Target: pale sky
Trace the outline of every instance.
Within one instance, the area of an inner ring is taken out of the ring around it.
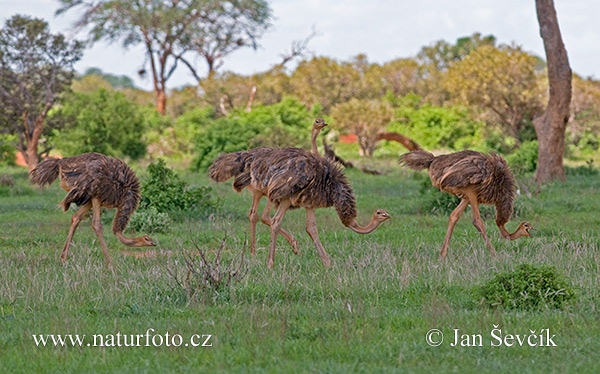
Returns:
[[[314,26],[319,34],[308,45],[314,55],[346,60],[360,53],[366,54],[371,62],[381,63],[398,58],[414,57],[422,47],[441,39],[454,43],[457,38],[471,35],[475,32],[495,35],[500,43],[516,43],[528,51],[545,58],[543,43],[539,33],[534,0],[332,0],[270,0],[273,16],[272,26],[260,41],[259,50],[246,49],[238,51],[229,57],[221,69],[243,74],[249,74],[264,71],[279,60],[279,55],[289,49],[292,41],[305,38]],[[560,26],[572,69],[581,76],[600,79],[600,0],[555,0]],[[99,43],[84,52],[84,58],[74,66],[80,73],[91,67],[98,67],[108,73],[130,76],[140,88],[151,89],[150,77],[141,80],[136,73],[143,64],[145,56],[141,48],[125,50],[118,44]],[[0,17],[3,25],[13,14],[25,14],[42,18],[49,22],[53,32],[61,32],[74,37],[71,27],[76,14],[71,11],[65,15],[54,17],[59,2],[53,0],[0,0]],[[168,83],[169,89],[196,82],[182,65]]]

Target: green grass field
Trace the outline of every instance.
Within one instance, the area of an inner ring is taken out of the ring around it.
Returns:
[[[177,221],[166,234],[152,235],[162,249],[172,254],[139,259],[124,255],[125,247],[110,233],[110,212],[104,212],[105,234],[115,266],[107,269],[89,218],[80,225],[67,263],[57,261],[69,227],[71,213],[65,214],[56,206],[65,195],[57,183],[43,191],[28,185],[26,171],[14,168],[0,170],[15,177],[15,187],[0,187],[0,372],[13,373],[53,372],[70,373],[192,372],[275,373],[374,373],[403,372],[509,373],[558,372],[597,373],[600,338],[600,175],[570,175],[567,183],[544,184],[538,196],[518,199],[519,214],[507,225],[510,232],[524,219],[538,228],[533,237],[511,242],[502,240],[492,218],[493,208],[485,211],[486,226],[499,256],[492,258],[471,221],[469,209],[455,228],[447,261],[436,260],[446,231],[448,215],[424,213],[420,179],[394,165],[387,176],[371,176],[350,169],[347,173],[357,196],[360,223],[366,224],[375,208],[385,208],[393,217],[372,234],[363,237],[342,226],[333,208],[318,211],[319,236],[334,265],[325,270],[304,227],[304,210],[290,211],[282,225],[297,237],[302,256],[295,256],[285,240],[279,239],[274,269],[266,269],[268,228],[258,223],[258,255],[245,255],[246,277],[217,293],[204,289],[191,300],[167,269],[176,270],[183,277],[184,250],[193,250],[192,238],[206,251],[218,248],[221,237],[228,236],[222,262],[237,261],[249,228],[247,216],[251,195],[233,193],[230,183],[210,184],[223,202],[222,210],[208,218]],[[577,289],[577,299],[563,310],[515,311],[486,309],[477,302],[473,289],[499,271],[511,270],[521,263],[554,265]],[[86,344],[94,334],[143,334],[154,328],[152,335],[181,334],[184,344],[195,334],[211,334],[212,347],[110,347],[36,346],[32,334],[86,334]],[[490,331],[498,324],[504,334],[540,334],[542,329],[550,329],[557,347],[491,346]],[[484,346],[450,346],[455,328],[466,334],[482,334]],[[425,334],[434,327],[442,331],[446,339],[440,346],[430,347]],[[193,185],[209,184],[205,175],[184,174]]]

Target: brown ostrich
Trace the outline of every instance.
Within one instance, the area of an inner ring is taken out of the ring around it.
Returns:
[[[509,233],[504,226],[512,216],[515,192],[515,179],[505,160],[499,155],[493,153],[487,154],[467,150],[435,157],[432,153],[421,150],[417,150],[400,156],[400,162],[412,169],[417,170],[428,169],[432,184],[442,190],[450,193],[463,199],[451,214],[447,231],[442,248],[439,255],[439,259],[444,259],[447,254],[450,239],[454,228],[465,208],[470,204],[473,212],[473,223],[481,235],[492,255],[496,257],[496,252],[486,234],[485,227],[478,208],[479,204],[495,205],[496,211],[496,223],[503,237],[510,240],[514,240],[522,236],[531,236],[529,232],[533,228],[528,222],[522,222],[514,233]]]
[[[268,156],[256,160],[250,164],[251,178],[251,187],[260,193],[267,196],[271,202],[277,205],[277,210],[272,220],[269,253],[267,267],[273,267],[277,236],[280,234],[282,220],[287,210],[295,208],[306,208],[306,231],[313,241],[324,265],[329,268],[331,262],[320,241],[318,236],[315,212],[317,208],[335,207],[340,219],[345,226],[360,234],[367,234],[373,231],[384,221],[391,217],[385,210],[379,209],[375,211],[369,224],[363,228],[356,223],[357,212],[355,198],[352,189],[343,172],[340,165],[314,153],[298,148],[286,148],[270,152]]]
[[[69,193],[59,205],[66,212],[72,202],[81,207],[72,215],[70,230],[64,247],[61,253],[60,260],[65,262],[76,229],[89,210],[93,208],[92,226],[97,236],[107,263],[112,263],[103,235],[103,228],[100,218],[100,211],[101,207],[117,209],[113,224],[113,233],[124,245],[132,247],[155,246],[154,240],[147,236],[129,238],[124,236],[123,232],[127,225],[131,216],[137,208],[140,200],[140,183],[133,170],[122,161],[99,153],[87,153],[61,159],[49,158],[39,164],[30,173],[31,183],[41,186],[53,183],[60,175],[60,186]]]
[[[217,182],[222,182],[234,177],[233,188],[238,194],[245,188],[251,192],[252,196],[252,204],[249,212],[250,228],[250,251],[252,255],[256,253],[255,237],[256,225],[259,219],[257,212],[259,203],[265,195],[252,187],[250,184],[250,166],[255,160],[268,157],[275,149],[268,147],[260,147],[253,149],[225,154],[218,157],[211,165],[208,170],[209,177]],[[320,132],[327,124],[323,119],[319,118],[314,121],[311,136],[312,153],[319,155],[316,140]],[[290,233],[281,228],[280,233],[290,244],[294,253],[299,255],[297,240]],[[272,222],[270,215],[273,205],[272,201],[268,200],[260,220],[270,227]]]

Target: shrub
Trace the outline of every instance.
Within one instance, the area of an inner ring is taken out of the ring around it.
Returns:
[[[0,134],[0,164],[15,165],[16,161],[16,151],[17,137],[14,135]]]
[[[191,212],[204,213],[218,206],[218,201],[213,200],[210,187],[206,187],[190,188],[186,182],[182,181],[172,169],[166,167],[164,160],[160,159],[148,166],[148,176],[142,180],[140,210],[146,210],[153,208],[159,213]]]
[[[90,93],[74,93],[65,100],[63,106],[53,115],[62,116],[66,119],[64,129],[54,131],[53,136],[56,146],[67,155],[73,155],[88,152],[98,152],[117,157],[127,156],[136,159],[142,157],[146,151],[146,144],[143,139],[145,127],[145,121],[135,104],[129,101],[122,92],[110,91],[102,88]]]
[[[574,291],[567,281],[561,277],[553,266],[542,265],[538,267],[530,264],[521,264],[515,270],[496,274],[489,280],[477,288],[475,292],[482,304],[491,307],[500,307],[510,309],[517,309],[528,310],[546,308],[562,308],[575,297]]]
[[[159,212],[156,207],[152,206],[148,208],[137,210],[131,218],[130,225],[134,230],[141,232],[148,232],[161,233],[167,231],[171,220],[168,213],[164,212]]]
[[[306,107],[295,98],[286,98],[279,103],[268,106],[258,106],[250,112],[238,111],[207,124],[205,128],[200,130],[196,140],[196,157],[192,165],[195,170],[207,168],[218,155],[224,152],[232,152],[262,146],[288,147],[293,146],[307,146],[310,138],[310,129],[314,119]]]
[[[210,252],[214,252],[214,259],[211,261],[209,251],[200,247],[197,242],[192,239],[194,246],[192,251],[183,250],[183,264],[185,265],[184,272],[178,270],[178,260],[173,264],[166,267],[168,273],[179,287],[186,292],[188,303],[195,301],[229,301],[232,288],[236,284],[244,279],[248,272],[248,267],[242,267],[244,261],[245,243],[241,251],[239,261],[235,258],[228,261],[224,261],[221,255],[226,244],[227,235],[221,240],[218,248]]]
[[[412,96],[401,98],[397,100],[398,109],[396,115],[400,119],[389,126],[390,131],[396,131],[409,137],[427,149],[445,148],[455,150],[461,150],[473,147],[483,142],[481,132],[483,124],[472,119],[467,109],[455,106],[451,107],[442,107],[429,104],[422,104],[420,98]]]
[[[441,214],[445,215],[451,213],[458,205],[461,199],[456,196],[446,192],[441,191],[436,187],[432,185],[429,177],[422,177],[420,192],[423,198],[423,202],[421,206],[426,213]],[[415,174],[420,176],[416,178],[421,178],[420,174]]]
[[[506,159],[513,172],[518,173],[534,172],[537,166],[538,150],[538,141],[529,141],[521,144],[522,145],[510,154],[506,156]]]

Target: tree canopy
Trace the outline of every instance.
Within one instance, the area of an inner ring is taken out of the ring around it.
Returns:
[[[126,48],[135,45],[143,45],[146,52],[145,60],[140,59],[140,74],[144,75],[148,64],[153,83],[156,108],[163,115],[166,110],[167,94],[167,82],[172,76],[180,63],[184,64],[199,82],[203,78],[193,59],[201,55],[206,61],[209,72],[218,67],[224,58],[236,49],[249,46],[256,48],[258,39],[269,26],[271,12],[266,0],[241,0],[219,1],[193,0],[169,0],[165,1],[145,0],[136,1],[122,0],[99,0],[87,2],[80,0],[60,0],[61,5],[56,14],[60,14],[78,7],[82,12],[76,26],[80,28],[89,27],[91,41],[105,40],[112,41],[120,40]]]
[[[29,167],[33,168],[37,165],[39,156],[38,147],[45,125],[47,115],[65,90],[69,89],[73,76],[73,64],[81,58],[83,46],[79,41],[68,41],[62,34],[51,34],[47,23],[43,20],[19,15],[15,15],[7,21],[5,27],[0,30],[0,103],[2,110],[0,125],[19,136],[19,147]]]

